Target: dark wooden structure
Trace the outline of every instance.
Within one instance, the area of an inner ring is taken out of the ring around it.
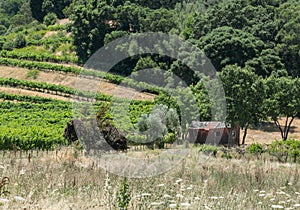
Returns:
[[[203,122],[193,121],[190,126],[188,131],[189,135],[189,140],[191,143],[200,144],[229,145],[239,145],[240,141],[240,127],[237,126],[232,128],[231,126],[226,126],[225,123],[221,122],[213,122],[215,121],[207,122]],[[232,136],[229,138],[230,134]]]

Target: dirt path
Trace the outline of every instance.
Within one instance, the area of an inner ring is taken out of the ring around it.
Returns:
[[[11,78],[41,82],[46,82],[50,84],[62,85],[67,87],[76,88],[76,89],[102,93],[108,95],[115,96],[121,98],[125,98],[139,100],[154,100],[155,95],[146,93],[142,93],[130,88],[123,87],[101,80],[102,81],[84,78],[80,78],[74,75],[67,74],[55,72],[46,72],[40,71],[38,75],[37,79],[28,78],[26,75],[29,71],[27,69],[14,67],[0,66],[0,77],[5,78]]]

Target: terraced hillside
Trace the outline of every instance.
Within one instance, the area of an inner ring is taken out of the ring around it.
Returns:
[[[133,100],[129,108],[132,122],[136,123],[138,118],[142,113],[149,112],[153,100],[155,95],[148,93],[138,91],[132,88],[118,85],[123,79],[119,76],[91,70],[85,70],[74,63],[78,61],[72,49],[70,34],[67,33],[65,25],[57,25],[44,28],[39,26],[26,29],[26,36],[27,42],[26,47],[0,51],[0,104],[1,108],[0,129],[0,149],[50,149],[59,145],[63,145],[68,144],[63,135],[67,122],[73,118],[72,107],[72,102],[78,99],[85,101],[84,103],[93,103],[95,107],[108,102],[114,97],[119,98],[123,98],[124,102]],[[13,33],[5,37],[1,37],[5,42],[16,39],[17,33]],[[65,24],[66,21],[59,21]]]

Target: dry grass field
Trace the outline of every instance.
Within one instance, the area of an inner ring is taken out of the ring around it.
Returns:
[[[270,144],[275,140],[281,140],[281,135],[279,129],[276,127],[274,123],[270,122],[266,123],[264,123],[264,125],[254,128],[248,130],[248,133],[246,139],[246,144],[250,144],[256,142],[263,144]],[[298,118],[297,118],[293,121],[289,135],[289,138],[292,139],[300,140],[300,119]],[[280,121],[282,125],[283,123],[284,119],[281,119]],[[241,133],[241,137],[242,139],[243,130]]]
[[[128,178],[128,192],[130,196],[129,209],[231,209],[296,209],[300,209],[300,172],[299,165],[293,164],[282,164],[264,159],[256,160],[252,158],[233,159],[229,160],[221,158],[210,158],[204,163],[199,161],[200,155],[197,148],[194,148],[187,158],[168,172],[159,176],[141,179]],[[74,149],[68,148],[57,152],[39,153],[34,152],[30,162],[26,159],[26,153],[21,154],[24,158],[20,159],[20,155],[12,153],[0,154],[0,175],[9,177],[10,183],[4,187],[11,193],[0,196],[1,209],[118,209],[118,198],[123,178],[103,171],[97,164]],[[144,151],[151,153],[153,151]]]

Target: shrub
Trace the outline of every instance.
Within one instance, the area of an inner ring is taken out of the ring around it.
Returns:
[[[120,210],[127,210],[128,208],[129,203],[131,198],[129,191],[129,186],[127,182],[127,178],[125,177],[123,180],[123,181],[119,190],[117,199],[118,203],[118,206]]]
[[[16,37],[15,41],[14,42],[14,46],[17,48],[21,48],[26,47],[26,43],[27,44],[25,36],[22,34],[18,34]]]
[[[3,48],[2,46],[3,50],[12,51],[14,47],[14,42],[12,41],[7,41],[3,44]]]
[[[44,18],[43,22],[46,26],[53,25],[57,22],[58,19],[56,14],[54,13],[48,13]]]
[[[254,154],[256,155],[264,153],[265,151],[263,147],[264,146],[258,143],[254,143],[250,145],[247,149],[250,154]]]
[[[201,145],[199,151],[200,151],[204,154],[209,155],[214,155],[212,156],[216,157],[218,151],[218,147],[213,145],[207,145],[203,144],[205,145]]]
[[[175,142],[176,138],[175,134],[174,133],[170,133],[166,136],[165,143],[171,144]]]
[[[281,162],[287,162],[289,158],[292,159],[293,162],[296,162],[298,157],[300,157],[300,141],[294,140],[287,140],[285,141],[274,141],[269,147],[269,154],[275,156]]]
[[[31,70],[27,72],[26,77],[29,78],[37,79],[37,78],[39,74],[39,70]]]
[[[2,35],[6,33],[7,29],[4,25],[0,25],[0,35]]]

